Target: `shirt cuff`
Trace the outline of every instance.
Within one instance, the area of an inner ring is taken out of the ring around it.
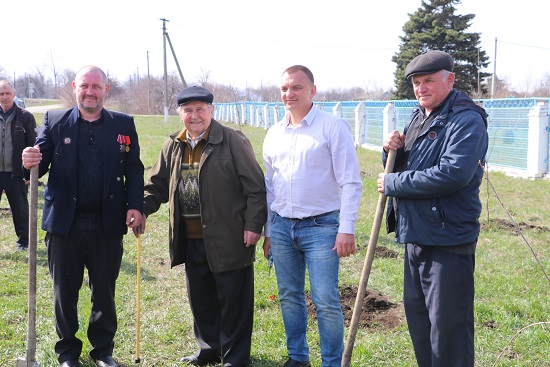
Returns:
[[[264,226],[264,237],[270,237],[270,226],[271,228],[269,221],[269,219]]]
[[[355,234],[355,226],[356,222],[354,221],[346,221],[340,220],[339,228],[338,232],[340,233]]]

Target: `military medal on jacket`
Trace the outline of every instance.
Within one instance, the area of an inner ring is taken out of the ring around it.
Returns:
[[[129,152],[130,148],[129,149],[130,143],[130,138],[131,137],[120,134],[119,133],[117,140],[117,141],[120,145],[120,152]]]

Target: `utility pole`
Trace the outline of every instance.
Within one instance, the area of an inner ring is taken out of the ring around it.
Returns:
[[[150,115],[150,78],[149,59],[149,51],[147,51],[147,89],[148,91],[147,96],[148,94],[147,103],[147,107],[148,115]]]
[[[163,44],[164,66],[164,78],[165,82],[164,105],[164,121],[168,123],[168,114],[169,110],[168,101],[168,93],[167,72],[167,67],[166,46],[166,28],[165,23],[169,21],[168,20],[164,18],[160,19],[163,23]]]
[[[166,44],[167,39],[175,62],[182,82],[184,88],[186,88],[187,84],[184,78],[176,56],[175,51],[170,40],[168,33],[166,30],[166,24],[169,20],[162,18],[159,20],[163,21],[163,41],[164,63],[164,67],[165,89],[165,122],[168,122],[168,112],[169,108],[168,101],[168,94],[167,71],[167,67]]]
[[[480,78],[480,67],[481,69],[480,62],[480,47],[478,47],[477,52],[478,50],[477,68],[477,88],[478,98],[481,98]]]
[[[187,84],[184,78],[180,67],[178,61],[173,47],[169,36],[167,32],[166,31],[165,36],[168,41],[175,62],[184,88],[188,87],[187,86]]]
[[[494,98],[495,88],[496,70],[497,51],[497,37],[495,37],[495,43],[494,62],[494,68],[492,80],[492,87],[491,98]]]

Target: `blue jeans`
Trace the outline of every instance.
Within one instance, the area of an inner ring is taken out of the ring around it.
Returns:
[[[273,213],[271,229],[271,249],[275,267],[281,306],[287,341],[288,357],[300,362],[309,362],[309,349],[306,338],[308,316],[304,290],[306,265],[308,269],[312,300],[317,313],[322,361],[322,367],[340,367],[344,345],[344,323],[338,287],[339,256],[333,249],[339,225],[339,212],[335,211],[304,220],[292,220]]]

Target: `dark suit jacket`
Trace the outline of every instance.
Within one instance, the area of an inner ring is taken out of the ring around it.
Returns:
[[[44,202],[42,222],[42,229],[48,232],[67,237],[75,214],[77,201],[77,169],[86,169],[86,167],[78,167],[78,107],[72,109],[46,112],[44,122],[36,141],[42,154],[42,160],[39,167],[39,178],[49,171],[48,181],[44,194]],[[142,211],[143,207],[144,168],[140,158],[140,149],[133,117],[125,114],[104,109],[102,113],[103,123],[104,148],[103,219],[105,233],[109,236],[121,236],[127,233],[125,221],[128,208]],[[117,139],[119,135],[130,136],[129,152],[122,151]]]

